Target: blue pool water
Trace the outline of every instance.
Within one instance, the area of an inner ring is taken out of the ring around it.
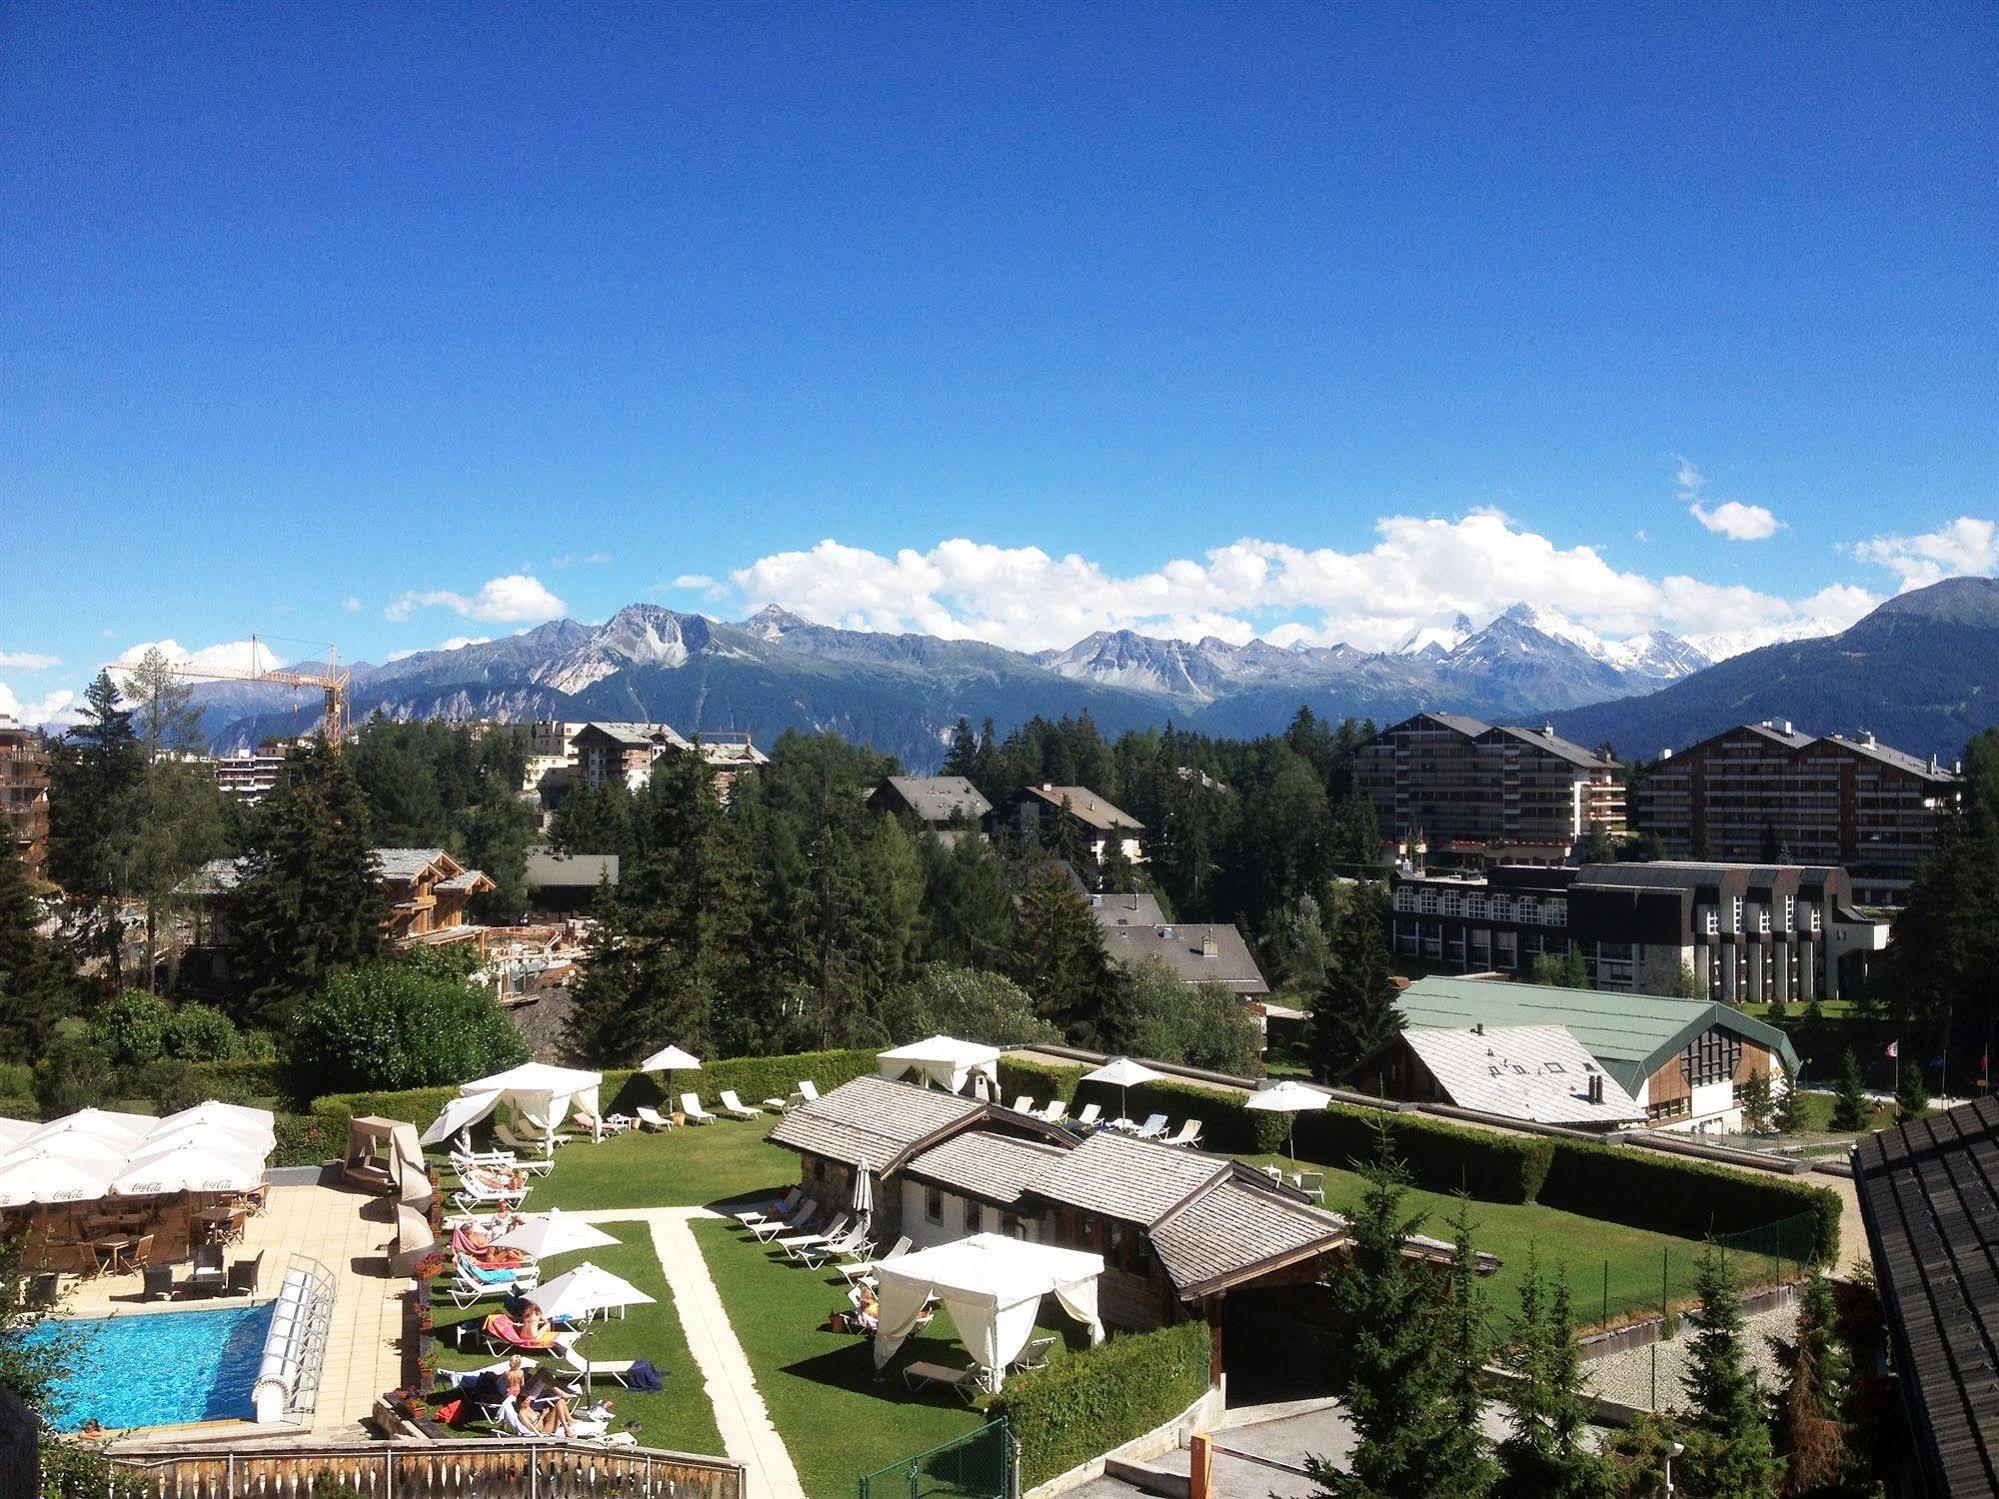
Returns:
[[[93,1419],[108,1430],[251,1417],[253,1384],[273,1312],[269,1305],[46,1322],[30,1332],[33,1339],[69,1339],[71,1352],[59,1389],[64,1402],[57,1427],[73,1431]]]

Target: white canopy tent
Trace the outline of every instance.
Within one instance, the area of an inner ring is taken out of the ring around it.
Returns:
[[[1097,1311],[1098,1279],[1105,1266],[1101,1255],[1029,1242],[994,1233],[982,1233],[874,1265],[880,1289],[879,1326],[874,1339],[874,1363],[884,1368],[915,1327],[929,1298],[941,1299],[974,1361],[987,1371],[989,1387],[998,1389],[1006,1367],[1019,1355],[1031,1337],[1042,1298],[1052,1293],[1069,1315],[1088,1326],[1093,1344],[1103,1340],[1103,1328]]]
[[[882,1077],[893,1080],[912,1074],[929,1085],[954,1093],[962,1092],[971,1076],[983,1077],[988,1085],[997,1088],[1000,1048],[939,1035],[922,1041],[878,1053],[878,1069]]]
[[[540,1128],[550,1135],[574,1106],[592,1115],[600,1113],[598,1093],[602,1082],[602,1074],[530,1061],[492,1076],[461,1084],[460,1097],[450,1101],[420,1139],[423,1146],[438,1144],[462,1132],[503,1105],[540,1123]]]

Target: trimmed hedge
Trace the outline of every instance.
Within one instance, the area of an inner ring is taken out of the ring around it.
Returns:
[[[730,1058],[708,1063],[700,1072],[684,1071],[674,1074],[672,1103],[677,1107],[679,1092],[696,1091],[706,1104],[716,1102],[722,1089],[734,1090],[743,1101],[754,1106],[767,1097],[789,1095],[801,1080],[811,1080],[823,1092],[876,1069],[874,1050],[858,1049],[763,1057]],[[336,1125],[342,1148],[348,1119],[372,1114],[427,1126],[458,1091],[456,1085],[415,1089],[325,1095],[313,1101],[311,1113]],[[599,1096],[605,1112],[629,1112],[638,1105],[656,1106],[665,1100],[661,1077],[628,1069],[605,1070]]]
[[[274,1120],[275,1146],[269,1164],[274,1167],[317,1165],[342,1155],[346,1146],[345,1124],[316,1115],[277,1113]]]
[[[1191,1321],[1149,1333],[1120,1336],[1010,1381],[990,1405],[988,1415],[1007,1417],[1022,1454],[1020,1484],[1026,1491],[1103,1454],[1173,1419],[1199,1399],[1209,1386],[1210,1334],[1205,1322]]]
[[[1327,1109],[1295,1116],[1298,1153],[1336,1168],[1373,1159],[1378,1131],[1384,1127],[1417,1186],[1444,1193],[1464,1190],[1487,1201],[1542,1204],[1614,1222],[1693,1239],[1759,1228],[1780,1220],[1811,1213],[1818,1254],[1829,1263],[1837,1257],[1841,1209],[1837,1193],[1789,1177],[1755,1175],[1702,1161],[1571,1140],[1470,1128],[1416,1114],[1381,1111],[1334,1103]],[[1189,1115],[1203,1119],[1202,1147],[1233,1153],[1270,1153],[1284,1148],[1288,1116],[1245,1110],[1244,1097],[1175,1079],[1129,1088],[1129,1113],[1135,1118],[1162,1111],[1175,1123]],[[999,1077],[1006,1101],[1025,1092],[1041,1103],[1057,1096],[1072,1104],[1095,1101],[1113,1116],[1120,1109],[1120,1089],[1080,1081],[1087,1068],[1002,1060]]]

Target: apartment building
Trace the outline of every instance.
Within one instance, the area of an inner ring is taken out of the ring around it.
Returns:
[[[257,805],[276,787],[291,741],[264,741],[254,751],[246,749],[215,757],[212,763],[217,782],[221,789],[248,805]]]
[[[0,823],[26,866],[30,880],[40,880],[45,862],[49,824],[49,756],[40,736],[9,715],[0,715]]]
[[[1000,825],[1010,826],[1019,837],[1053,847],[1058,843],[1060,826],[1065,819],[1076,826],[1079,838],[1094,860],[1101,861],[1114,840],[1129,861],[1138,862],[1144,858],[1140,839],[1144,825],[1087,787],[1044,784],[1022,788],[1010,802],[994,810],[986,816],[989,831]]]
[[[1917,865],[1933,846],[1945,819],[1955,814],[1959,792],[1959,769],[1882,745],[1872,734],[1811,736],[1784,720],[1731,728],[1680,752],[1666,751],[1633,791],[1633,825],[1658,837],[1668,858],[1841,865],[1851,877],[1856,904],[1893,906],[1904,902]]]
[[[1396,843],[1412,843],[1420,833],[1430,851],[1483,855],[1501,849],[1515,862],[1559,862],[1575,852],[1596,826],[1614,835],[1625,829],[1624,788],[1617,763],[1556,736],[1551,727],[1493,726],[1459,714],[1424,712],[1387,729],[1356,749],[1355,779],[1374,804],[1384,837]]]
[[[1731,1003],[1809,1003],[1857,991],[1874,956],[1886,948],[1890,924],[1856,910],[1850,880],[1837,866],[1781,866],[1664,861],[1586,865],[1579,869],[1504,867],[1478,875],[1401,875],[1393,881],[1390,941],[1403,964],[1527,978],[1537,957],[1579,951],[1595,989],[1671,996],[1690,972],[1696,995]]]

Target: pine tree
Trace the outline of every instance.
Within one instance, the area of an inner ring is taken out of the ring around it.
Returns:
[[[1009,974],[1033,997],[1038,1013],[1073,1035],[1092,1034],[1115,1001],[1116,979],[1100,925],[1064,871],[1050,859],[1034,861],[1018,900]]]
[[[1403,1208],[1409,1179],[1384,1127],[1379,1135],[1375,1159],[1362,1172],[1365,1184],[1359,1206],[1349,1220],[1352,1239],[1344,1269],[1332,1282],[1335,1310],[1345,1335],[1334,1376],[1358,1438],[1344,1471],[1325,1459],[1306,1457],[1307,1471],[1328,1499],[1413,1499],[1480,1492],[1456,1487],[1448,1456],[1455,1451],[1446,1431],[1455,1419],[1442,1366],[1437,1289],[1432,1268],[1407,1258],[1403,1248],[1422,1225],[1422,1214],[1405,1216]]]
[[[11,839],[0,839],[0,1056],[15,1058],[31,1056],[45,1043],[56,1022],[72,1010],[75,1000],[70,981],[71,966],[62,947],[39,933],[41,915],[18,848]]]
[[[1919,1056],[1909,1060],[1902,1068],[1896,1092],[1896,1119],[1898,1123],[1906,1123],[1921,1117],[1930,1109],[1930,1097],[1922,1061]]]
[[[108,672],[100,672],[87,688],[83,720],[63,739],[50,761],[50,825],[46,873],[83,912],[86,944],[102,952],[112,988],[122,987],[122,932],[114,904],[130,893],[135,798],[146,766],[129,711],[121,707],[118,689]]]
[[[1766,1133],[1771,1127],[1774,1108],[1771,1083],[1768,1074],[1761,1069],[1754,1069],[1745,1087],[1742,1108],[1744,1128],[1749,1133]]]
[[[1330,837],[1331,858],[1343,871],[1365,877],[1379,869],[1381,862],[1381,835],[1377,810],[1371,797],[1357,784],[1352,785],[1334,813]]]
[[[1507,1367],[1519,1377],[1508,1418],[1510,1433],[1498,1450],[1503,1474],[1496,1492],[1504,1499],[1606,1499],[1617,1490],[1617,1475],[1611,1462],[1595,1450],[1588,1439],[1591,1406],[1584,1393],[1580,1351],[1575,1339],[1573,1306],[1567,1276],[1559,1270],[1544,1280],[1536,1251],[1530,1247],[1520,1292],[1521,1313],[1511,1326]]]
[[[236,1007],[238,1020],[262,1021],[322,983],[330,974],[378,955],[388,913],[363,798],[341,751],[317,737],[289,753],[277,785],[259,809],[249,857],[253,873],[237,888],[232,901],[237,983],[246,992]]]
[[[1769,1401],[1757,1370],[1747,1362],[1737,1281],[1720,1248],[1710,1242],[1700,1257],[1696,1282],[1698,1305],[1688,1320],[1694,1329],[1689,1366],[1681,1377],[1691,1412],[1686,1444],[1689,1487],[1714,1499],[1768,1499],[1781,1470],[1771,1448]]]
[[[1788,1343],[1771,1340],[1788,1375],[1776,1411],[1774,1449],[1786,1462],[1782,1492],[1787,1496],[1827,1495],[1838,1493],[1855,1478],[1858,1466],[1844,1415],[1851,1392],[1851,1359],[1838,1333],[1836,1301],[1830,1281],[1816,1265],[1807,1279],[1800,1300],[1794,1340]]]
[[[134,704],[132,714],[143,758],[142,769],[134,789],[130,830],[130,889],[146,907],[146,989],[155,988],[162,930],[170,927],[180,885],[206,860],[222,852],[227,818],[226,797],[207,768],[183,758],[202,749],[198,709],[193,705],[191,684],[179,675],[168,657],[155,646],[124,677],[121,696]]]
[[[1801,1126],[1800,1100],[1804,1082],[1803,1070],[1801,1069],[1786,1080],[1786,1084],[1782,1091],[1776,1094],[1771,1115],[1771,1125],[1774,1131],[1781,1134],[1795,1133]]]
[[[1835,1131],[1854,1132],[1866,1129],[1871,1121],[1872,1109],[1866,1096],[1860,1064],[1854,1049],[1848,1046],[1844,1054],[1841,1073],[1835,1088],[1830,1127]]]
[[[1379,887],[1364,885],[1354,892],[1352,904],[1334,934],[1331,965],[1312,1007],[1311,1047],[1315,1076],[1328,1081],[1338,1080],[1353,1064],[1402,1029],[1383,928]]]
[[[1468,1196],[1461,1195],[1451,1223],[1454,1244],[1441,1340],[1443,1403],[1447,1417],[1434,1458],[1440,1486],[1435,1492],[1464,1495],[1486,1495],[1499,1472],[1483,1430],[1484,1395],[1480,1384],[1491,1349],[1487,1302],[1478,1279]]]

